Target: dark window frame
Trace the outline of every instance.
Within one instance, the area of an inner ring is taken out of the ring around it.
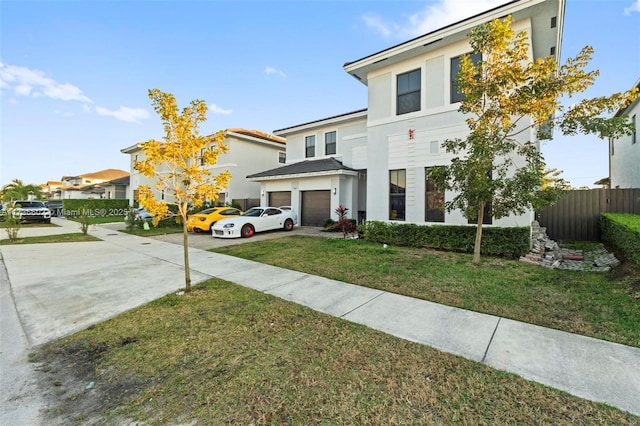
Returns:
[[[406,169],[397,169],[395,170],[389,170],[389,219],[392,220],[402,221],[406,220]]]
[[[444,208],[445,192],[438,189],[433,181],[429,177],[429,170],[433,167],[427,167],[425,170],[425,222],[430,222],[445,223],[445,210]]]
[[[465,54],[450,58],[450,104],[461,102],[466,98],[457,88],[456,78],[459,71],[459,65],[461,58]],[[472,52],[471,53],[467,53],[471,58],[474,64],[476,64],[483,59],[480,52]]]
[[[396,77],[396,115],[400,115],[421,110],[421,67],[398,75]],[[417,82],[417,87],[411,84]],[[408,99],[410,103],[403,102]],[[417,81],[415,78],[417,74]]]
[[[335,155],[337,151],[337,132],[335,131],[325,132],[325,155]],[[328,136],[330,136],[330,135],[334,136],[332,141],[328,140]],[[330,151],[330,147],[332,148]]]
[[[305,158],[310,158],[315,157],[315,135],[311,135],[309,136],[305,136]]]
[[[286,164],[286,152],[280,151],[278,153],[278,163],[282,164]]]

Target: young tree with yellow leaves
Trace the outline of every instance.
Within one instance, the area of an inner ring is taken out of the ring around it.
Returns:
[[[495,218],[524,213],[528,209],[537,209],[556,201],[563,191],[541,191],[545,175],[544,159],[535,141],[522,141],[522,136],[537,131],[538,139],[550,139],[552,127],[557,126],[563,134],[591,133],[602,137],[614,137],[630,133],[632,126],[626,117],[603,118],[602,114],[615,112],[638,96],[637,89],[604,97],[583,100],[565,108],[559,101],[564,96],[571,97],[592,85],[599,72],[584,70],[590,60],[593,49],[588,46],[560,67],[552,56],[530,60],[526,31],[516,33],[511,26],[511,17],[482,24],[470,31],[469,38],[473,51],[481,54],[481,60],[474,64],[469,55],[462,56],[457,77],[457,88],[464,96],[459,111],[464,113],[471,133],[464,139],[446,140],[443,144],[445,150],[453,155],[451,164],[431,169],[430,176],[439,188],[456,191],[457,195],[445,204],[446,210],[460,209],[466,218],[478,222],[472,263],[479,264],[485,206],[489,206],[490,214]]]
[[[227,152],[228,148],[225,142],[226,135],[224,131],[219,131],[213,135],[203,137],[199,133],[199,126],[206,120],[207,104],[201,100],[194,100],[180,112],[174,95],[151,88],[149,95],[155,110],[160,115],[164,128],[164,141],[150,140],[141,144],[141,149],[144,154],[144,160],[134,162],[134,169],[145,176],[156,179],[155,188],[169,196],[169,201],[157,200],[148,184],[138,187],[139,204],[154,215],[153,224],[157,225],[160,219],[179,216],[183,227],[184,266],[185,270],[185,293],[191,292],[191,284],[188,248],[187,215],[190,209],[202,206],[205,201],[215,201],[221,191],[225,189],[231,176],[227,170],[215,175],[208,168],[216,163],[219,155]],[[177,213],[172,212],[169,208],[170,204],[177,207]]]

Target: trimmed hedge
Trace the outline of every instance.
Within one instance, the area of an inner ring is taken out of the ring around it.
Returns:
[[[620,251],[626,259],[631,260],[640,266],[640,215],[616,213],[602,213],[600,222],[601,230],[601,238],[604,243]]]
[[[439,249],[458,252],[473,253],[475,240],[476,226],[457,226],[404,224],[369,221],[364,224],[364,238],[369,241],[400,246],[404,246]],[[483,231],[481,249],[483,255],[517,258],[530,251],[530,227],[522,227],[502,228],[496,227],[484,227]]]
[[[129,209],[129,203],[127,199],[64,199],[62,202],[62,208],[64,216],[75,217],[86,216],[93,217],[124,216]]]

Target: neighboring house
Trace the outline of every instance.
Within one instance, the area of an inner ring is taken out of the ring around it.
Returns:
[[[257,205],[260,197],[260,185],[245,179],[247,175],[285,163],[286,142],[284,138],[259,131],[239,128],[230,128],[226,130],[226,142],[228,146],[228,152],[219,156],[216,164],[209,167],[212,173],[217,174],[225,170],[229,171],[232,177],[227,188],[219,194],[218,202],[226,202],[230,203],[235,199],[244,209],[252,204]],[[155,191],[156,199],[170,201],[171,196],[155,189],[155,180],[142,175],[134,168],[135,161],[142,161],[144,154],[141,148],[141,144],[135,144],[120,151],[125,154],[129,154],[131,158],[131,178],[128,197],[131,202],[137,201],[137,188],[142,185],[148,185]]]
[[[41,195],[45,198],[51,200],[56,200],[60,199],[61,195],[61,190],[62,182],[58,181],[48,181],[44,184],[40,185],[41,189]]]
[[[95,185],[94,188],[93,193],[100,195],[100,198],[109,199],[127,199],[127,197],[130,181],[130,176],[128,175],[123,177],[115,179]]]
[[[368,109],[273,131],[275,135],[287,137],[287,166],[247,176],[251,180],[261,183],[262,203],[275,204],[272,199],[284,200],[288,197],[302,225],[320,225],[325,218],[337,219],[335,209],[340,203],[348,208],[350,218],[421,223],[468,224],[460,211],[444,212],[444,202],[453,198],[454,194],[438,191],[427,177],[428,168],[449,163],[452,155],[444,152],[441,144],[445,139],[464,138],[469,132],[464,116],[458,111],[462,98],[454,83],[460,56],[472,52],[467,35],[472,28],[496,18],[512,15],[514,30],[525,30],[529,36],[530,60],[551,55],[558,60],[560,53],[565,0],[517,0],[344,65],[344,70],[368,88]],[[485,223],[500,226],[528,226],[533,219],[533,211],[495,220],[489,216]],[[523,132],[519,139],[537,142],[535,130]]]
[[[129,173],[125,171],[117,169],[106,169],[100,171],[74,176],[63,176],[61,180],[62,184],[60,188],[60,199],[87,199],[104,198],[104,191],[100,191],[97,185],[118,179],[128,177]]]
[[[640,144],[638,127],[640,119],[640,99],[637,99],[625,108],[618,111],[615,116],[626,115],[633,124],[634,129],[632,134],[616,139],[609,139],[609,175],[611,188],[640,188]],[[634,87],[640,89],[640,78],[636,83]]]

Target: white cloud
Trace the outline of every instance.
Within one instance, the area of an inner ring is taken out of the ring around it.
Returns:
[[[55,110],[55,113],[65,117],[71,117],[75,115],[75,113],[67,111]]]
[[[209,104],[208,106],[208,110],[214,114],[228,115],[234,112],[233,111],[233,110],[228,109],[224,109],[220,107],[215,104]]]
[[[269,66],[265,66],[264,73],[268,76],[274,74],[276,74],[283,78],[286,78],[287,76],[284,72],[273,67]]]
[[[87,113],[91,113],[92,111],[90,105],[86,104],[83,104],[82,107],[83,112]]]
[[[386,21],[380,16],[369,14],[361,16],[366,25],[386,38],[398,38],[403,39],[415,37],[443,27],[462,20],[498,6],[507,2],[509,0],[477,0],[473,1],[465,0],[437,0],[427,6],[422,10],[408,16],[404,22],[398,22]]]
[[[54,79],[47,77],[43,71],[12,65],[6,65],[0,62],[0,86],[4,89],[12,89],[17,96],[30,96],[34,97],[45,96],[54,99],[68,101],[73,100],[91,103],[93,101],[83,94],[81,89],[69,83],[58,83]]]
[[[98,115],[104,116],[108,116],[113,117],[121,121],[133,123],[140,123],[140,120],[149,118],[151,116],[147,110],[140,108],[133,108],[122,106],[116,110],[110,110],[106,108],[102,107],[96,107],[95,110]],[[85,108],[85,113],[87,110]]]
[[[630,7],[624,9],[624,13],[625,15],[629,15],[633,12],[640,12],[640,0],[635,0]]]

